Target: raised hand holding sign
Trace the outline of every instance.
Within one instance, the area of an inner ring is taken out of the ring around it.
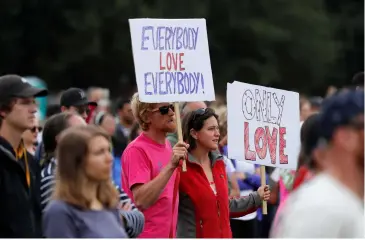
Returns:
[[[177,102],[214,101],[215,95],[210,60],[206,26],[205,19],[129,19],[131,33],[133,54],[138,92],[142,102],[156,103],[165,102],[174,102],[177,125],[178,139],[182,143],[181,124],[179,109]],[[183,162],[183,171],[186,170],[185,162]]]

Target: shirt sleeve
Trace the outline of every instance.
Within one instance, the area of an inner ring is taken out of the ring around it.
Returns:
[[[257,209],[261,204],[261,199],[258,193],[254,192],[255,193],[250,193],[249,196],[245,197],[234,198],[230,198],[229,201],[230,217],[241,217],[253,212],[255,212]]]
[[[56,202],[51,202],[49,206],[45,211],[43,218],[43,226],[44,236],[47,238],[78,238],[77,233],[77,229],[72,217],[71,212],[66,203],[55,201]]]
[[[43,211],[45,211],[44,210],[49,202],[50,202],[54,189],[55,182],[55,178],[53,172],[52,163],[50,163],[44,167],[41,172],[40,198],[41,202],[41,207]]]
[[[128,233],[129,238],[135,238],[143,231],[145,219],[144,220],[144,215],[136,208],[134,204],[125,192],[120,188],[118,188],[120,201],[120,204],[130,203],[132,207],[132,211],[126,211],[120,210],[120,214],[124,219],[126,224],[125,228],[127,235]]]
[[[132,147],[125,150],[122,157],[122,171],[127,181],[122,183],[124,188],[130,189],[136,184],[145,184],[151,180],[152,172],[152,166],[150,161],[145,153],[140,149],[136,147]]]

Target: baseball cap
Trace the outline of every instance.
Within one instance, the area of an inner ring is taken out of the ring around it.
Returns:
[[[310,104],[314,107],[318,107],[317,108],[321,107],[323,100],[323,98],[321,97],[315,96],[317,97],[311,97],[309,100]]]
[[[342,92],[327,99],[323,103],[320,116],[320,124],[321,138],[328,141],[331,139],[336,129],[342,126],[347,126],[351,125],[354,118],[359,115],[364,113],[364,90],[347,90],[349,91]]]
[[[22,76],[14,75],[5,75],[0,77],[0,101],[6,101],[12,98],[16,97],[20,98],[39,97],[47,96],[48,95],[48,91],[46,89],[33,87],[26,79],[21,77]]]
[[[76,88],[69,88],[62,93],[60,101],[60,106],[70,107],[71,106],[77,106],[90,105],[97,106],[97,103],[95,102],[89,102],[84,91],[82,89]]]

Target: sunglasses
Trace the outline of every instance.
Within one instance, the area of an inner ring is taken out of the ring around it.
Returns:
[[[192,121],[195,121],[197,117],[199,117],[203,115],[207,112],[207,108],[202,108],[195,110],[193,113],[193,117]]]
[[[90,112],[89,106],[87,105],[83,106],[79,106],[75,107],[75,108],[78,113],[78,114],[83,115],[85,113],[88,115]]]
[[[171,105],[163,106],[159,107],[158,109],[152,110],[152,112],[156,112],[159,111],[161,115],[165,115],[168,114],[168,113],[170,109],[174,112],[175,112],[175,108],[174,105],[170,104]]]
[[[29,130],[33,133],[37,132],[41,132],[42,131],[42,127],[34,127]]]

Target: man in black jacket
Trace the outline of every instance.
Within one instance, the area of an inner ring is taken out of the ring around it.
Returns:
[[[34,97],[47,96],[47,90],[32,87],[25,79],[15,75],[5,75],[0,78],[0,238],[26,238],[33,237],[38,238],[42,237],[41,225],[40,190],[40,171],[39,166],[25,149],[21,139],[21,136],[25,130],[33,127],[37,108]]]

